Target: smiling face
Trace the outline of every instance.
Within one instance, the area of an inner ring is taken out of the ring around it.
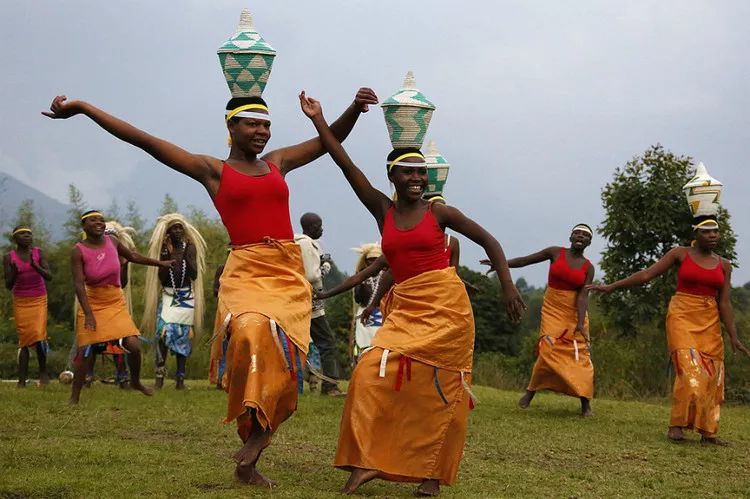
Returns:
[[[694,230],[694,236],[697,246],[702,249],[714,250],[718,245],[721,238],[720,233],[718,228],[708,229],[699,228]]]
[[[390,180],[394,185],[399,200],[417,201],[421,199],[426,189],[428,181],[427,170],[424,158],[414,157],[408,157],[398,162],[402,164],[394,165],[391,169],[388,176]]]
[[[584,230],[577,229],[572,231],[569,240],[571,244],[571,248],[583,251],[587,247],[591,244],[592,237],[590,233]]]
[[[236,147],[246,154],[257,155],[261,154],[265,147],[271,136],[271,122],[267,120],[240,117],[240,118],[231,118],[227,124],[232,141],[232,147]],[[262,114],[268,113],[258,109],[257,113]]]
[[[100,237],[104,234],[106,227],[105,221],[102,215],[92,215],[85,218],[82,223],[83,231],[86,233],[87,237]]]

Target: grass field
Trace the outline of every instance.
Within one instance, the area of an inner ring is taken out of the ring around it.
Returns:
[[[274,497],[317,498],[337,496],[347,474],[331,468],[343,400],[307,394],[301,396],[298,412],[280,429],[258,469],[281,484],[271,492],[241,486],[232,480],[233,465],[228,455],[239,447],[234,427],[221,424],[226,395],[194,380],[186,393],[166,388],[152,398],[100,384],[83,392],[80,407],[67,407],[68,388],[55,383],[44,389],[32,386],[21,391],[10,383],[0,383],[0,497],[22,498],[31,497]],[[584,420],[578,417],[578,400],[541,393],[527,412],[514,408],[518,394],[479,387],[475,389],[482,403],[472,412],[465,454],[456,486],[443,488],[442,497],[747,497],[750,493],[750,407],[724,407],[721,436],[734,444],[728,448],[700,445],[693,441],[677,445],[664,439],[669,408],[665,402],[646,403],[594,400],[595,418]],[[415,485],[374,481],[360,488],[362,497],[411,497]]]

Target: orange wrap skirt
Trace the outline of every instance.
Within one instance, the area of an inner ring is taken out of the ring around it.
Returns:
[[[720,408],[724,400],[724,366],[723,359],[724,347],[722,338],[718,305],[715,298],[678,292],[671,299],[666,320],[667,340],[675,373],[675,378],[673,387],[670,425],[694,430],[708,437],[713,437],[719,432]]]
[[[390,299],[389,314],[373,340],[373,347],[363,353],[351,379],[342,417],[335,466],[347,470],[358,468],[379,470],[379,478],[396,481],[417,482],[426,479],[436,479],[446,485],[454,484],[463,452],[470,405],[469,385],[474,337],[474,322],[470,303],[464,286],[453,268],[424,273],[394,286]]]
[[[590,358],[589,345],[585,337],[575,330],[578,319],[576,303],[578,291],[558,290],[548,286],[543,300],[540,330],[540,337],[537,347],[537,357],[528,387],[530,391],[548,390],[576,397],[593,398],[594,386],[594,369]],[[584,322],[584,331],[588,333],[588,314]]]
[[[227,324],[226,334],[229,338],[226,360],[226,368],[222,383],[229,396],[225,424],[237,419],[239,436],[245,441],[252,429],[248,411],[253,409],[260,426],[273,432],[296,410],[298,390],[301,386],[301,368],[305,364],[310,331],[312,289],[305,277],[299,246],[292,242],[270,240],[266,242],[235,248],[231,251],[221,278],[220,285],[217,323]]]
[[[106,342],[112,340],[116,340],[130,336],[139,336],[140,334],[129,313],[123,290],[118,286],[104,286],[102,287],[86,287],[87,298],[96,322],[96,330],[92,331],[85,328],[85,320],[84,313],[81,307],[77,306],[76,331],[77,343],[79,347]]]
[[[39,296],[29,297],[13,296],[13,309],[14,319],[18,336],[19,348],[30,347],[38,342],[47,340],[47,294]]]

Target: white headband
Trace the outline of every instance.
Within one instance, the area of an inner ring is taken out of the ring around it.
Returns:
[[[578,230],[588,233],[589,235],[593,236],[593,235],[592,231],[586,226],[581,224],[574,227],[571,232]]]
[[[394,166],[415,167],[426,167],[426,163],[409,162],[405,162],[401,161],[403,162],[387,163],[387,166],[391,166],[390,167]]]
[[[238,117],[255,119],[267,121],[271,122],[271,118],[270,114],[267,114],[250,111],[242,111],[233,115],[232,117]],[[231,113],[227,112],[225,115],[225,119]]]

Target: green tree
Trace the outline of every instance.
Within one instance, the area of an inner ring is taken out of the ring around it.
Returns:
[[[164,215],[170,213],[175,213],[179,211],[178,206],[175,200],[171,196],[168,192],[164,197],[160,211],[160,215]]]
[[[75,185],[69,183],[69,199],[68,218],[64,224],[66,234],[68,241],[76,241],[80,240],[81,234],[81,223],[80,216],[89,209],[86,204],[80,191]]]
[[[44,247],[48,246],[50,238],[49,231],[45,223],[38,215],[35,210],[33,200],[26,199],[18,207],[14,218],[4,235],[6,240],[12,244],[12,236],[13,228],[19,225],[27,225],[32,229],[34,237],[34,242],[35,246]]]
[[[695,169],[692,158],[673,154],[657,144],[615,171],[611,182],[606,185],[601,195],[606,217],[597,231],[607,240],[600,264],[606,282],[611,282],[625,277],[654,263],[672,248],[679,245],[689,245],[692,239],[692,219],[682,188],[692,178]],[[676,287],[675,271],[673,270],[645,286],[621,291],[600,298],[604,311],[623,335],[635,336],[636,326],[663,318],[666,306]],[[732,229],[728,212],[722,209],[719,215],[723,240],[716,252],[732,260],[736,257],[735,251],[736,237]]]
[[[122,221],[123,225],[133,227],[136,232],[135,242],[140,251],[145,251],[149,239],[146,230],[146,224],[145,220],[141,215],[138,207],[134,200],[129,200],[126,206],[126,212]]]

